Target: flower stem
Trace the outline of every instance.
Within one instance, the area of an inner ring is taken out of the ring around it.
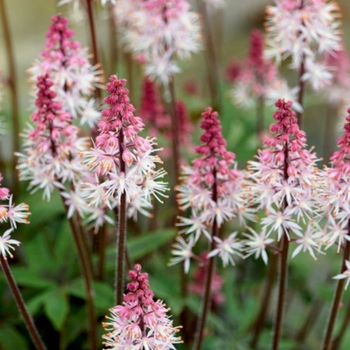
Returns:
[[[13,150],[12,154],[19,151],[20,147],[20,142],[19,135],[20,131],[19,120],[19,100],[17,84],[16,77],[17,74],[15,64],[14,52],[13,48],[12,41],[8,19],[6,10],[5,5],[5,0],[0,0],[0,21],[2,24],[2,29],[4,34],[5,48],[6,55],[8,68],[9,72],[9,76],[7,80],[11,95],[12,124],[13,125],[12,146]],[[14,174],[16,174],[16,166],[17,162],[14,156],[12,159],[13,184],[12,193],[16,195],[18,188],[18,177]]]
[[[173,132],[172,145],[172,152],[173,154],[175,183],[176,185],[179,180],[180,158],[179,141],[180,143],[179,136],[179,124],[176,105],[175,88],[174,83],[174,79],[172,76],[169,81],[169,88],[171,100],[170,102],[171,112],[171,119]]]
[[[343,292],[345,280],[340,278],[337,283],[336,291],[335,292],[330,314],[322,347],[323,350],[329,350],[330,348],[332,335],[339,307],[339,305]],[[350,252],[350,242],[346,240],[345,247],[344,247],[342,263],[340,273],[343,273],[346,268],[346,262],[349,258]],[[350,221],[349,223],[349,232],[350,230]]]
[[[117,237],[116,241],[117,247],[116,275],[115,277],[116,299],[116,305],[122,305],[123,300],[125,267],[126,261],[125,262],[126,251],[126,194],[124,190],[121,197],[118,209],[118,226]],[[124,135],[121,129],[118,136],[119,150],[119,158],[120,172],[126,175],[126,166],[122,156],[124,148]]]
[[[334,350],[338,350],[340,347],[341,343],[346,331],[349,324],[350,318],[350,303],[348,303],[347,307],[346,314],[344,317],[341,327],[337,335],[332,343],[331,349]]]
[[[214,110],[220,110],[220,103],[218,91],[218,80],[217,57],[213,37],[212,29],[207,10],[207,4],[201,0],[197,0],[197,5],[202,16],[204,27],[206,46],[207,50],[206,51],[207,55],[206,55],[208,78],[208,84],[211,100],[211,104]]]
[[[257,104],[256,124],[257,136],[258,140],[258,144],[260,145],[261,135],[265,128],[264,127],[264,98],[262,97],[258,97],[256,102],[257,102],[256,106]]]
[[[275,324],[274,329],[274,333],[272,349],[277,350],[279,347],[280,333],[281,333],[283,318],[284,305],[286,290],[286,285],[288,270],[287,272],[288,264],[288,256],[289,242],[286,232],[282,239],[282,253],[280,259],[280,275],[279,286],[278,303],[277,307]]]
[[[86,292],[89,322],[90,331],[89,333],[91,344],[91,349],[96,350],[98,349],[97,345],[96,330],[96,322],[94,306],[94,294],[92,282],[92,272],[90,268],[89,260],[81,234],[78,224],[71,218],[67,221],[69,221],[70,226],[73,237],[76,247],[83,277]],[[62,201],[67,215],[68,212],[68,208],[64,201],[64,197],[61,196]]]
[[[297,334],[295,339],[298,345],[295,349],[296,350],[300,349],[304,344],[305,339],[308,334],[314,325],[322,309],[323,303],[320,299],[317,299],[310,310],[308,315],[305,319],[305,320],[302,324]]]
[[[98,272],[98,278],[101,282],[104,278],[105,274],[105,266],[106,248],[105,250],[106,245],[107,231],[106,224],[104,224],[101,228],[98,233],[100,235],[99,244],[98,250],[99,250]]]
[[[289,235],[287,230],[284,230],[281,244],[282,250],[280,257],[280,272],[278,300],[275,323],[274,326],[274,333],[272,346],[272,350],[278,350],[279,346],[279,343],[282,327],[284,312],[284,305],[285,301],[286,289],[288,270],[288,261],[289,239]],[[289,180],[288,179],[288,164],[289,154],[288,143],[285,143],[284,148],[284,161],[283,176],[285,181]],[[287,200],[285,199],[282,205],[283,212],[287,206]]]
[[[38,350],[46,350],[46,347],[43,342],[35,325],[32,317],[29,313],[26,306],[22,296],[15,280],[12,274],[11,269],[9,265],[7,260],[0,254],[0,263],[3,270],[9,286],[15,299],[18,308],[25,322],[25,324],[33,342]]]
[[[260,307],[258,315],[252,327],[251,327],[254,331],[253,337],[250,345],[252,349],[256,348],[260,338],[261,332],[262,332],[267,313],[271,299],[272,293],[272,289],[274,284],[275,278],[278,262],[278,255],[273,254],[269,263],[268,276],[262,296],[260,304]]]
[[[299,71],[299,86],[298,99],[298,103],[303,107],[304,88],[305,84],[305,83],[302,78],[305,72],[305,60],[306,59],[302,58]],[[298,122],[298,124],[301,128],[303,114],[302,112],[297,112],[296,115]]]
[[[200,316],[198,319],[197,323],[193,350],[200,350],[202,346],[204,335],[204,330],[206,323],[207,316],[210,311],[211,297],[211,287],[215,266],[215,257],[211,257],[207,263],[207,267],[205,285],[202,308]],[[219,235],[216,217],[213,222],[212,230],[210,247],[210,251],[214,250],[216,245],[214,238]],[[212,198],[214,202],[217,202],[217,198],[216,171],[215,167],[213,172],[214,178]]]
[[[96,31],[93,12],[93,0],[86,0],[87,8],[88,19],[90,32],[91,42],[92,46],[93,58],[94,65],[100,65],[99,55],[97,41]],[[101,100],[101,89],[97,88],[95,90],[95,97],[97,100]]]

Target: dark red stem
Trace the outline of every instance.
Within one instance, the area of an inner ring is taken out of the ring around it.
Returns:
[[[46,350],[46,347],[43,342],[35,325],[32,317],[29,313],[26,306],[20,291],[14,278],[7,260],[0,254],[0,262],[9,286],[11,290],[15,300],[18,308],[25,322],[25,324],[33,342],[38,350]]]

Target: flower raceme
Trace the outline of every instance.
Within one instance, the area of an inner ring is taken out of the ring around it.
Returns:
[[[115,12],[116,20],[121,30],[125,47],[129,51],[140,61],[145,62],[145,71],[146,75],[166,85],[174,73],[180,72],[176,59],[185,59],[198,52],[202,47],[199,20],[198,15],[191,11],[189,3],[185,0],[121,0],[116,3]]]
[[[325,59],[325,55],[333,53],[341,48],[341,33],[339,29],[339,21],[337,20],[340,16],[338,6],[335,2],[324,0],[275,0],[275,6],[267,6],[267,44],[268,48],[266,52],[267,57],[273,58],[279,63],[286,58],[291,57],[291,68],[299,70],[302,62],[304,62],[305,73],[301,76],[302,80],[310,82],[314,90],[318,90],[330,84],[333,76],[332,70],[327,65]]]
[[[37,77],[37,86],[38,90],[36,104],[37,110],[32,113],[31,118],[33,123],[24,134],[24,153],[18,153],[19,160],[18,164],[19,176],[22,181],[29,181],[29,188],[34,192],[42,188],[44,199],[50,200],[52,192],[58,188],[69,209],[67,214],[69,219],[76,212],[81,216],[87,215],[87,220],[96,228],[102,225],[104,221],[108,219],[102,210],[88,205],[83,197],[81,188],[83,181],[92,181],[96,178],[83,163],[79,154],[88,148],[88,142],[87,138],[78,137],[79,129],[72,124],[72,116],[67,112],[63,110],[62,102],[56,99],[57,95],[52,89],[54,83],[46,75]]]
[[[0,187],[0,223],[10,223],[10,228],[5,231],[0,238],[0,255],[6,259],[8,257],[12,257],[11,251],[15,250],[14,246],[18,246],[20,243],[19,241],[11,238],[12,232],[17,228],[17,224],[27,224],[29,223],[27,219],[30,214],[28,205],[22,203],[18,205],[14,205],[12,195],[7,187]],[[3,178],[0,172],[0,183],[2,182]]]
[[[155,139],[141,137],[138,133],[145,127],[140,117],[134,116],[135,109],[130,102],[125,79],[119,79],[114,75],[109,78],[107,89],[109,95],[104,101],[110,106],[102,112],[102,118],[98,124],[99,134],[96,138],[93,148],[82,153],[85,163],[100,179],[100,183],[86,183],[83,192],[84,197],[95,206],[107,205],[111,208],[116,208],[119,204],[122,194],[125,192],[129,216],[136,216],[137,212],[148,215],[148,209],[152,208],[151,199],[154,195],[159,201],[166,196],[167,182],[160,181],[167,173],[162,169],[156,170],[157,163],[162,163],[160,159],[155,153]]]
[[[118,305],[111,309],[110,308],[111,316],[107,316],[108,321],[102,324],[108,333],[103,336],[104,340],[105,349],[136,350],[140,350],[161,349],[166,350],[175,349],[174,344],[182,342],[180,337],[175,336],[181,327],[174,327],[171,318],[166,314],[169,310],[161,300],[153,301],[154,295],[150,287],[147,273],[141,272],[141,265],[136,264],[134,269],[129,271],[129,276],[132,280],[127,286],[127,292],[124,296],[124,300],[123,305]]]
[[[80,43],[72,40],[74,33],[68,26],[68,19],[58,15],[52,17],[52,23],[46,36],[47,40],[45,44],[45,49],[41,52],[41,57],[35,61],[33,66],[29,70],[32,81],[36,81],[37,77],[42,75],[49,74],[53,84],[52,88],[56,93],[59,100],[64,101],[63,109],[71,115],[74,119],[79,118],[81,125],[86,124],[90,127],[94,127],[101,114],[97,108],[97,103],[91,95],[96,88],[101,86],[102,79],[101,74],[101,70],[99,66],[92,66],[89,61],[90,56],[87,48],[81,48]]]
[[[234,80],[234,87],[231,94],[234,103],[238,105],[243,105],[250,106],[254,104],[254,100],[260,98],[271,104],[276,101],[276,96],[285,98],[287,100],[292,100],[294,108],[299,111],[301,110],[301,106],[296,102],[298,89],[289,89],[287,82],[278,75],[277,67],[275,63],[264,56],[264,39],[262,33],[257,30],[252,30],[250,37],[250,46],[248,58],[237,68],[237,75]]]
[[[172,264],[184,261],[185,272],[189,272],[189,260],[196,257],[191,249],[203,235],[208,241],[212,240],[208,229],[215,222],[219,226],[237,216],[241,222],[252,218],[251,212],[247,208],[246,198],[244,196],[244,176],[237,168],[234,153],[227,151],[226,142],[222,135],[217,112],[213,112],[211,108],[207,108],[202,115],[203,119],[201,126],[205,133],[200,137],[203,144],[195,149],[199,157],[193,161],[192,167],[188,166],[183,167],[182,182],[178,187],[178,204],[181,210],[191,209],[191,218],[180,217],[178,225],[183,228],[179,233],[187,235],[187,242],[180,235],[174,246]],[[236,240],[236,233],[232,233],[228,238],[222,239],[215,236],[216,248],[209,253],[208,258],[217,255],[222,259],[224,265],[234,262],[233,255],[240,255],[241,244]],[[214,187],[216,194],[214,199],[213,193]]]
[[[174,136],[172,127],[171,126],[171,118],[161,101],[156,84],[153,81],[146,77],[143,82],[140,111],[139,114],[142,119],[149,128],[151,136],[161,135],[167,139],[165,140],[171,142]],[[179,135],[182,147],[188,151],[194,149],[191,138],[193,131],[193,126],[190,119],[186,105],[180,101],[176,101],[176,106],[177,116],[179,123]],[[163,151],[163,154],[169,156],[170,152],[169,145],[167,144]]]
[[[44,189],[43,197],[49,200],[52,192],[56,188],[63,190],[62,184],[68,181],[77,184],[77,180],[85,170],[77,154],[86,148],[87,138],[78,138],[78,128],[71,124],[72,117],[69,113],[64,111],[62,102],[56,99],[57,94],[52,89],[54,84],[46,74],[37,78],[37,85],[38,90],[36,102],[35,103],[37,110],[32,113],[31,118],[35,126],[30,126],[24,135],[25,140],[24,142],[25,154],[19,154],[19,163],[18,168],[20,172],[20,179],[25,181],[30,180],[29,186],[33,192],[39,189]]]
[[[252,183],[250,187],[250,203],[258,209],[264,209],[267,215],[260,221],[261,229],[259,233],[249,229],[252,234],[248,234],[245,242],[248,255],[260,256],[267,262],[266,248],[274,241],[271,234],[276,234],[277,241],[281,240],[282,236],[287,235],[288,239],[294,239],[297,246],[292,256],[296,256],[300,251],[307,252],[316,260],[316,253],[319,253],[322,242],[322,234],[318,225],[319,215],[318,199],[320,194],[316,184],[321,183],[316,165],[317,158],[315,153],[307,150],[305,132],[299,129],[294,111],[291,110],[293,104],[279,99],[276,103],[277,110],[274,114],[275,123],[270,126],[270,131],[276,135],[270,137],[266,137],[264,141],[264,149],[258,151],[257,161],[250,161],[248,167],[248,175]],[[303,226],[306,226],[306,230],[303,234]]]
[[[326,249],[336,244],[338,252],[343,245],[350,241],[349,229],[350,211],[349,203],[350,199],[349,192],[350,194],[350,160],[349,156],[350,152],[350,109],[349,107],[344,128],[344,135],[338,139],[338,143],[339,149],[331,156],[332,167],[325,167],[321,174],[323,181],[321,203],[325,215],[327,219],[326,226],[326,234],[324,238]]]

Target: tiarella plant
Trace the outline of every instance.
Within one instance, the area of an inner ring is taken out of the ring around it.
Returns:
[[[72,116],[63,109],[63,103],[56,99],[57,94],[52,89],[54,84],[47,75],[37,77],[37,98],[35,104],[36,109],[31,116],[33,124],[25,133],[24,153],[16,154],[19,158],[18,170],[22,181],[29,181],[29,188],[34,192],[42,188],[44,198],[50,201],[51,193],[55,190],[59,190],[75,242],[84,278],[87,295],[92,348],[96,350],[95,325],[95,319],[93,301],[93,294],[91,282],[92,276],[91,258],[86,250],[85,236],[82,232],[81,224],[75,214],[76,212],[82,215],[85,210],[91,210],[81,196],[82,194],[79,187],[83,179],[89,178],[88,168],[82,163],[78,154],[87,148],[87,139],[78,137],[78,128],[72,124]]]
[[[141,272],[141,265],[137,264],[134,269],[129,271],[129,276],[131,280],[126,286],[127,292],[123,297],[123,302],[110,310],[111,314],[103,324],[107,332],[103,337],[104,341],[105,349],[113,349],[118,350],[135,349],[142,350],[159,349],[168,350],[175,349],[174,344],[181,343],[181,338],[177,334],[181,328],[180,326],[174,327],[173,322],[167,314],[169,310],[161,299],[154,302],[154,294],[150,288],[150,286],[147,273]]]
[[[332,69],[327,64],[325,55],[334,53],[341,48],[341,36],[338,5],[334,1],[320,0],[275,0],[275,6],[268,6],[266,11],[267,15],[266,30],[267,34],[267,43],[266,56],[275,59],[278,64],[287,58],[291,59],[290,67],[298,72],[299,76],[299,82],[298,103],[303,107],[304,82],[309,82],[314,90],[319,90],[331,83],[333,75]],[[300,125],[301,114],[299,111],[297,116]]]
[[[178,193],[178,204],[181,210],[191,209],[191,214],[190,218],[180,216],[178,226],[183,227],[172,252],[175,256],[169,264],[184,262],[185,273],[189,271],[191,259],[200,259],[193,251],[197,242],[203,238],[209,242],[210,248],[206,270],[206,280],[203,292],[203,302],[202,311],[198,321],[194,349],[200,349],[202,345],[204,328],[210,305],[211,284],[214,271],[214,256],[220,257],[224,266],[234,263],[234,256],[242,256],[242,245],[236,237],[237,231],[224,238],[219,231],[221,225],[236,216],[243,222],[253,217],[247,206],[246,198],[244,194],[244,176],[237,168],[234,154],[226,150],[226,142],[222,135],[221,127],[217,112],[212,111],[209,107],[202,115],[203,120],[201,124],[204,133],[201,137],[202,145],[195,149],[199,157],[193,161],[193,165],[184,167],[181,182],[177,189]],[[185,240],[182,236],[187,236]]]
[[[320,219],[319,213],[319,199],[318,185],[320,181],[316,164],[317,158],[315,153],[306,149],[306,135],[299,127],[295,113],[292,109],[292,103],[280,99],[276,103],[277,110],[274,114],[275,123],[270,126],[270,131],[276,135],[264,138],[264,149],[258,151],[257,161],[249,161],[248,175],[252,183],[249,189],[251,193],[250,204],[258,210],[264,210],[266,214],[260,221],[260,228],[256,231],[249,229],[248,239],[244,242],[248,256],[254,254],[256,258],[260,256],[267,263],[266,248],[271,247],[280,253],[280,277],[278,303],[275,324],[275,331],[273,343],[273,349],[277,349],[282,325],[288,266],[288,256],[289,246],[292,242],[297,245],[292,255],[293,257],[302,252],[308,252],[314,259],[321,252],[322,240],[322,232],[318,224]],[[272,242],[278,242],[277,246]]]
[[[102,111],[102,118],[98,124],[98,135],[91,150],[82,153],[85,164],[98,176],[99,182],[86,183],[82,194],[91,205],[96,207],[107,206],[118,213],[118,224],[117,247],[118,252],[116,273],[117,293],[117,302],[121,303],[124,280],[126,232],[126,220],[127,216],[137,217],[138,212],[148,215],[152,205],[151,201],[153,196],[160,201],[166,197],[167,183],[162,180],[167,173],[162,169],[157,169],[157,164],[163,163],[156,154],[155,139],[141,137],[139,133],[145,128],[142,119],[134,115],[135,108],[130,102],[125,79],[119,79],[114,75],[109,78],[107,89],[109,95],[104,101],[110,106]]]
[[[38,350],[45,350],[46,348],[33,321],[32,317],[29,313],[24,301],[20,290],[12,274],[10,266],[8,262],[8,258],[13,258],[13,252],[16,246],[20,246],[20,241],[12,238],[12,234],[17,227],[17,224],[30,224],[27,219],[30,214],[28,205],[22,203],[18,205],[14,205],[13,201],[13,197],[8,188],[4,187],[0,187],[0,224],[9,224],[9,228],[0,235],[0,264],[17,305],[18,309],[21,314],[33,342]],[[1,172],[0,174],[0,186],[3,179]]]
[[[29,70],[32,81],[36,82],[37,77],[42,75],[49,74],[50,78],[53,82],[52,90],[56,92],[58,99],[65,102],[63,106],[64,111],[68,112],[74,119],[79,119],[81,125],[87,124],[91,129],[95,125],[100,116],[98,102],[91,96],[95,89],[101,88],[102,77],[101,76],[102,72],[99,66],[93,66],[89,61],[90,55],[87,48],[82,48],[79,42],[73,40],[74,33],[68,26],[68,19],[59,15],[52,17],[52,23],[46,36],[47,40],[45,44],[45,48],[42,52],[40,58],[35,61],[33,66]]]
[[[279,98],[283,98],[292,101],[295,110],[302,111],[301,107],[297,102],[297,88],[290,89],[287,82],[283,78],[279,76],[276,64],[272,61],[264,57],[264,39],[262,33],[257,30],[252,30],[250,37],[250,44],[249,53],[247,59],[241,64],[234,80],[234,87],[231,92],[234,103],[240,106],[250,106],[255,105],[257,112],[257,132],[260,137],[264,129],[264,104],[267,103],[271,105]]]
[[[324,340],[322,349],[327,350],[331,348],[332,334],[344,286],[347,287],[349,282],[350,252],[350,208],[349,204],[350,174],[350,110],[349,108],[344,128],[344,134],[338,140],[339,150],[335,152],[331,158],[332,167],[325,167],[321,174],[324,182],[321,188],[324,190],[321,203],[325,215],[327,219],[326,226],[326,233],[324,240],[327,249],[335,245],[338,253],[342,250],[342,261],[340,273],[333,278],[338,280],[331,311]],[[346,283],[344,279],[348,279]]]
[[[116,19],[121,32],[121,37],[126,49],[145,64],[145,74],[165,85],[172,79],[173,74],[181,72],[176,59],[185,59],[190,58],[192,54],[196,53],[202,48],[199,21],[198,15],[190,10],[190,4],[185,0],[148,0],[144,1],[140,0],[121,0],[117,2],[115,11]]]

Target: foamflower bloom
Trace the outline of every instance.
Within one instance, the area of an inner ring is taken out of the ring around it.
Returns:
[[[195,254],[190,252],[197,242],[203,238],[210,242],[214,239],[216,244],[214,249],[208,254],[209,258],[217,255],[222,261],[224,266],[234,263],[233,256],[241,256],[241,245],[236,237],[236,233],[232,233],[228,238],[222,237],[211,237],[210,233],[213,223],[219,227],[225,222],[229,221],[236,217],[243,223],[251,218],[251,213],[244,192],[245,183],[243,173],[237,169],[234,153],[227,151],[226,142],[222,135],[221,127],[217,112],[215,112],[208,107],[202,115],[203,120],[200,127],[205,131],[201,137],[202,145],[195,149],[199,157],[194,160],[192,166],[184,166],[182,171],[181,182],[177,189],[178,193],[177,198],[180,209],[185,210],[190,209],[190,217],[184,217],[180,216],[178,226],[182,227],[179,233],[181,235],[174,247],[173,253],[176,257],[171,260],[170,265],[181,261],[180,256],[185,263],[185,271],[189,272],[189,262],[191,258],[199,259]]]
[[[255,229],[259,234],[248,228],[251,233],[245,241],[247,255],[252,255],[256,252],[256,257],[261,256],[266,263],[267,257],[264,252],[267,245],[272,245],[272,241],[280,241],[283,236],[287,236],[288,240],[292,239],[297,246],[293,254],[294,257],[301,252],[308,252],[314,259],[320,253],[324,237],[319,226],[319,222],[321,218],[319,204],[321,180],[316,164],[317,158],[315,153],[306,149],[306,141],[305,132],[299,129],[295,113],[292,109],[292,103],[280,99],[276,103],[277,110],[274,114],[275,123],[270,126],[270,130],[275,136],[265,138],[263,149],[258,151],[257,160],[248,162],[248,175],[253,184],[248,189],[250,193],[250,204],[259,210],[264,210],[267,215],[259,220],[260,229]],[[307,229],[304,233],[304,228],[307,224]]]
[[[8,188],[4,187],[0,187],[0,218],[0,223],[6,223],[10,224],[10,228],[6,230],[0,237],[0,255],[6,259],[8,257],[13,258],[12,252],[15,250],[15,246],[19,246],[20,242],[12,238],[12,234],[17,227],[17,224],[29,224],[29,221],[27,219],[30,214],[28,205],[24,203],[17,205],[13,204],[13,197]],[[0,186],[3,179],[1,172],[0,174]]]
[[[124,350],[128,349],[133,350],[144,350],[157,349],[168,350],[175,349],[174,344],[181,343],[181,337],[176,335],[179,331],[181,327],[174,327],[171,319],[167,314],[169,310],[162,300],[153,301],[154,296],[149,283],[148,274],[141,272],[141,265],[137,264],[134,269],[129,271],[129,275],[131,282],[127,284],[127,292],[124,296],[124,300],[123,305],[118,305],[110,309],[110,316],[107,316],[107,321],[102,323],[107,333],[103,335],[104,343],[104,349]]]
[[[58,99],[65,102],[62,108],[71,115],[75,119],[79,119],[80,124],[87,124],[90,128],[95,126],[100,116],[99,108],[92,95],[95,89],[102,86],[102,72],[99,66],[93,66],[89,61],[90,55],[87,48],[82,48],[79,42],[73,40],[74,33],[68,26],[68,19],[59,15],[52,17],[52,22],[46,35],[47,39],[45,44],[45,48],[42,52],[40,58],[35,61],[33,66],[28,70],[31,76],[30,80],[36,82],[38,76],[49,74],[50,78],[53,82],[52,90],[56,92]]]
[[[239,106],[252,106],[256,103],[256,99],[262,99],[268,104],[273,105],[278,98],[283,98],[293,102],[293,106],[296,111],[301,111],[302,109],[300,105],[297,101],[298,88],[289,88],[286,80],[279,76],[276,63],[271,60],[266,58],[264,54],[264,39],[262,33],[257,30],[252,30],[250,37],[250,43],[249,54],[245,61],[240,64],[234,80],[234,86],[230,93],[233,102]]]
[[[342,247],[350,244],[349,224],[350,212],[350,207],[349,203],[350,197],[350,161],[349,157],[350,151],[350,108],[349,108],[344,127],[344,134],[338,140],[339,149],[333,153],[331,160],[331,167],[325,167],[321,174],[323,180],[321,204],[325,218],[326,217],[324,242],[327,249],[334,245],[336,246],[338,253]]]
[[[121,37],[126,50],[131,52],[135,58],[144,63],[146,75],[158,81],[163,84],[167,84],[173,75],[181,71],[177,63],[177,59],[187,59],[200,50],[202,45],[199,20],[199,16],[190,10],[190,4],[185,0],[159,0],[155,1],[149,0],[118,0],[115,9],[116,22],[121,31]]]
[[[152,206],[151,201],[153,197],[160,201],[167,197],[166,193],[168,189],[166,182],[161,180],[167,175],[164,169],[157,169],[157,165],[162,163],[161,159],[156,155],[155,139],[141,137],[139,133],[144,129],[144,124],[141,118],[134,115],[135,108],[130,102],[125,79],[118,79],[116,75],[112,75],[107,86],[108,95],[104,101],[110,106],[102,111],[102,118],[98,124],[98,135],[94,141],[93,147],[81,153],[84,162],[96,176],[97,182],[92,183],[87,182],[83,185],[82,194],[91,204],[97,207],[104,205],[112,209],[116,208],[119,204],[123,193],[125,193],[129,216],[136,216],[138,211],[147,216]]]
[[[348,260],[345,261],[346,266],[346,270],[340,274],[337,275],[332,278],[334,279],[338,279],[338,280],[342,279],[346,279],[345,290],[346,290],[349,285],[350,281],[350,261]]]
[[[267,17],[266,27],[267,35],[267,43],[266,56],[275,59],[278,64],[283,60],[291,57],[291,68],[298,70],[303,62],[305,72],[301,79],[309,82],[315,91],[330,85],[333,75],[332,69],[327,64],[325,60],[325,55],[334,53],[341,48],[341,35],[339,17],[340,17],[338,5],[334,1],[320,0],[275,0],[275,6],[267,6]]]

